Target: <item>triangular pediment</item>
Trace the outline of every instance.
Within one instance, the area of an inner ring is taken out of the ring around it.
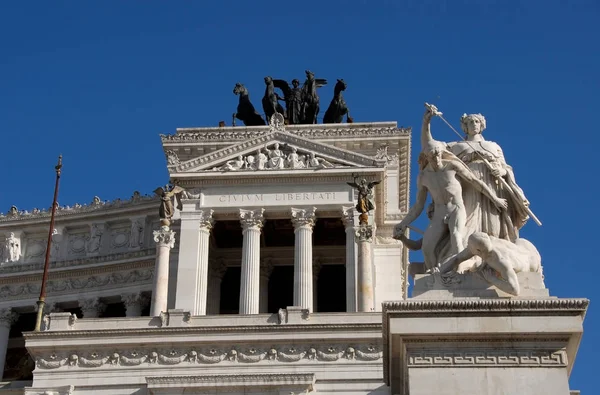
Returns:
[[[304,138],[281,131],[275,131],[230,146],[186,161],[168,166],[170,173],[186,173],[209,172],[217,173],[228,172],[283,171],[349,168],[377,168],[385,166],[385,161]]]

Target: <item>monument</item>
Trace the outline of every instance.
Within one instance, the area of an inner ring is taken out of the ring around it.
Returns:
[[[543,283],[541,251],[518,234],[528,219],[537,220],[499,146],[482,138],[486,118],[476,113],[460,119],[467,138],[450,144],[433,139],[430,123],[444,114],[427,104],[422,127],[416,202],[409,208],[411,128],[398,127],[396,122],[353,122],[342,94],[348,84],[339,78],[321,124],[319,91],[328,82],[306,69],[304,83],[266,77],[262,106],[253,106],[247,87],[237,82],[233,93],[239,96],[232,126],[182,128],[161,137],[169,183],[146,196],[136,191],[130,198],[104,201],[95,195],[89,204],[57,205],[42,331],[33,331],[34,305],[40,289],[40,272],[48,240],[50,212],[44,209],[20,210],[14,205],[0,219],[0,395],[55,395],[271,394],[417,395],[422,394],[569,394],[568,380],[580,340],[587,299],[553,299]],[[419,240],[410,240],[408,230],[424,210],[431,221]],[[408,263],[408,250],[423,249],[424,263]],[[414,276],[412,297],[408,299],[408,276]]]
[[[533,244],[519,236],[519,231],[530,217],[540,224],[522,190],[516,183],[512,168],[506,163],[500,146],[483,138],[482,133],[486,125],[485,118],[480,114],[462,115],[461,125],[466,135],[465,140],[447,144],[433,139],[430,124],[433,117],[442,116],[435,106],[426,104],[422,127],[416,202],[394,230],[394,236],[411,249],[422,249],[425,263],[411,263],[409,271],[414,274],[414,287],[411,300],[384,303],[384,375],[392,394],[550,394],[570,394],[568,380],[582,335],[582,323],[588,303],[587,299],[562,299],[550,297],[543,280],[541,255]],[[421,241],[410,240],[406,235],[406,229],[424,210],[427,195],[431,196],[432,202],[428,214],[430,221]]]

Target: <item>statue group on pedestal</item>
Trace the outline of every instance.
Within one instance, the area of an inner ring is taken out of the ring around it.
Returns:
[[[261,102],[266,120],[270,120],[274,113],[283,114],[286,123],[290,125],[301,124],[316,124],[320,109],[319,96],[316,89],[327,84],[327,80],[315,78],[315,74],[306,69],[306,78],[302,88],[298,79],[293,79],[291,88],[287,81],[268,76],[264,78],[266,89]],[[248,91],[241,83],[237,83],[234,88],[233,93],[239,96],[239,101],[237,109],[233,116],[233,127],[236,119],[241,120],[245,126],[260,126],[266,124],[265,120],[256,110],[250,100]],[[343,80],[337,80],[334,90],[334,96],[324,116],[323,123],[341,123],[345,114],[348,122],[352,122],[347,105],[342,95],[347,86]],[[275,89],[281,90],[283,97],[278,94]],[[285,110],[279,102],[285,102]]]
[[[526,240],[519,238],[519,231],[533,213],[529,209],[529,203],[520,187],[516,184],[513,170],[505,161],[502,150],[498,144],[484,139],[482,133],[486,126],[485,118],[480,114],[462,115],[461,126],[466,135],[465,140],[452,143],[446,143],[433,139],[430,128],[431,118],[442,115],[433,105],[426,105],[421,134],[422,149],[418,160],[420,170],[417,180],[417,193],[416,202],[402,221],[395,228],[394,237],[400,240],[409,248],[422,250],[427,272],[440,272],[447,279],[458,273],[470,271],[480,273],[486,280],[509,294],[518,295],[519,289],[516,271],[541,271],[541,258],[534,246]],[[424,210],[428,194],[432,200],[428,213],[430,222],[420,241],[408,240],[404,235],[405,230]]]

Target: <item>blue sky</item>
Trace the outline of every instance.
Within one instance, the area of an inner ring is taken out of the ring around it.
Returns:
[[[597,244],[599,215],[594,205],[598,200],[598,172],[593,167],[600,139],[595,129],[598,100],[600,60],[598,22],[600,7],[598,1],[494,1],[490,0],[326,1],[279,2],[271,1],[128,1],[3,2],[0,6],[0,126],[2,137],[4,187],[0,192],[0,211],[6,212],[12,203],[23,209],[51,206],[54,178],[53,166],[59,153],[65,155],[59,202],[63,204],[88,203],[95,194],[103,199],[128,198],[135,189],[147,194],[168,180],[158,133],[173,133],[177,127],[216,126],[221,119],[229,123],[238,101],[231,91],[238,80],[246,85],[256,106],[260,104],[266,75],[285,79],[302,78],[305,69],[313,70],[318,78],[343,78],[349,86],[344,95],[355,121],[392,121],[419,129],[425,100],[436,104],[456,127],[462,112],[482,112],[487,118],[486,138],[499,143],[544,227],[528,223],[521,234],[535,243],[542,255],[547,286],[555,297],[596,297],[599,272],[592,246]],[[593,304],[586,317],[584,338],[571,379],[571,387],[590,394],[595,383],[594,351],[598,348],[599,321]],[[433,135],[442,141],[456,138],[440,120],[433,120]],[[333,93],[332,86],[320,90],[323,112]],[[413,159],[419,150],[417,138],[413,145]]]

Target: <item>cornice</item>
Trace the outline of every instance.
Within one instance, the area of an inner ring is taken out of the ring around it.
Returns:
[[[252,152],[259,148],[276,143],[289,144],[299,149],[313,152],[330,160],[336,161],[346,165],[352,165],[358,167],[382,167],[386,164],[386,160],[382,159],[378,159],[323,143],[320,143],[310,139],[297,136],[286,132],[274,131],[247,140],[189,160],[168,167],[171,174],[191,172],[206,171],[225,161],[236,157],[240,155]],[[296,170],[282,169],[280,171],[293,172]],[[261,173],[262,171],[256,171],[252,173]]]
[[[585,315],[589,303],[588,299],[579,298],[561,299],[556,298],[538,299],[515,299],[481,299],[473,300],[469,299],[463,300],[459,299],[439,300],[411,300],[383,303],[383,312],[384,316],[394,315],[419,314],[455,314],[508,313],[522,315],[536,314],[540,312],[573,315]]]
[[[67,269],[72,268],[76,270],[88,270],[92,267],[105,263],[108,264],[100,266],[100,268],[123,264],[141,259],[154,258],[156,251],[155,247],[142,250],[95,256],[85,257],[69,260],[50,262],[50,269],[51,276],[56,276],[60,273],[68,272],[70,276],[74,272]],[[11,282],[23,275],[34,276],[42,272],[44,265],[43,261],[35,263],[19,263],[9,264],[0,267],[0,284],[5,283],[4,279],[10,279]]]
[[[311,175],[294,176],[291,174],[285,174],[275,175],[268,177],[258,177],[252,173],[243,174],[233,173],[229,173],[230,176],[226,178],[212,178],[204,177],[191,179],[173,177],[173,181],[177,181],[177,184],[183,187],[196,187],[212,185],[246,185],[274,183],[278,185],[283,184],[323,184],[335,182],[346,183],[349,179],[348,174],[330,174],[322,172]],[[380,168],[365,168],[363,169],[355,169],[354,172],[358,173],[369,181],[376,180],[378,176],[386,169]]]
[[[26,340],[47,339],[59,339],[68,336],[72,339],[76,337],[87,338],[93,337],[120,336],[125,336],[129,338],[136,336],[162,335],[167,336],[172,334],[183,335],[187,334],[192,335],[220,334],[225,333],[234,333],[247,334],[251,332],[270,332],[285,333],[290,332],[294,333],[328,331],[357,333],[358,332],[372,332],[378,334],[373,338],[379,338],[381,333],[382,325],[378,323],[356,324],[351,323],[349,324],[296,324],[274,325],[254,325],[216,326],[212,327],[202,326],[147,328],[125,329],[127,328],[115,329],[85,330],[51,331],[33,332],[25,332],[24,336]]]
[[[410,136],[411,128],[397,127],[396,122],[378,122],[372,123],[332,124],[306,125],[285,125],[285,132],[302,137],[313,139],[366,138]],[[271,131],[270,126],[256,126],[254,127],[223,127],[201,128],[178,128],[175,135],[160,135],[163,145],[171,145],[179,143],[207,142],[212,143],[241,141],[265,135]]]
[[[92,216],[109,214],[121,211],[133,211],[146,209],[156,205],[160,199],[158,196],[144,196],[138,195],[126,200],[117,199],[105,202],[98,200],[86,205],[66,206],[59,206],[56,212],[56,216],[57,224],[66,219],[70,220],[82,217],[92,218]],[[7,215],[0,213],[0,227],[9,226],[19,222],[20,226],[35,223],[44,223],[49,221],[51,214],[50,210],[46,209],[40,210],[35,209],[30,212],[26,210],[18,211],[14,205],[13,208]]]

